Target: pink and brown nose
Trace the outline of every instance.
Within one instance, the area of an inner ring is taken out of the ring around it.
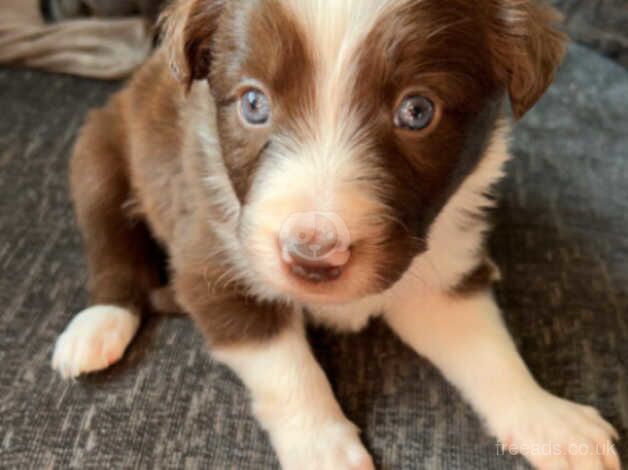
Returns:
[[[331,213],[309,212],[296,214],[289,217],[283,225],[279,237],[279,244],[283,260],[289,268],[291,273],[300,279],[315,283],[329,282],[338,279],[350,258],[350,239],[347,227],[338,216]]]

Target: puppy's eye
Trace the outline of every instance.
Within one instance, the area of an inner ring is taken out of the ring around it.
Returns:
[[[433,120],[435,112],[435,107],[433,102],[424,96],[414,95],[405,98],[397,109],[394,122],[397,127],[414,131],[418,131],[427,128]]]
[[[271,108],[270,101],[263,92],[257,89],[250,89],[243,94],[240,101],[240,107],[242,118],[249,124],[258,126],[266,124],[270,120]]]

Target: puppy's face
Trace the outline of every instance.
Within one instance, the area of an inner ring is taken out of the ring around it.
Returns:
[[[547,27],[550,18],[546,10],[509,11],[508,2],[521,6],[526,2],[446,0],[282,0],[230,1],[191,0],[180,2],[188,8],[185,50],[190,78],[209,78],[218,109],[218,124],[225,165],[242,210],[237,229],[243,253],[256,275],[270,290],[308,302],[344,302],[385,290],[400,278],[415,255],[427,249],[427,234],[435,217],[482,157],[496,125],[503,95],[509,91],[517,115],[523,114],[546,88],[561,54],[560,37]],[[553,39],[545,52],[520,44],[508,29],[510,20],[527,34]],[[510,62],[518,50],[526,64]],[[214,26],[196,26],[203,20]]]

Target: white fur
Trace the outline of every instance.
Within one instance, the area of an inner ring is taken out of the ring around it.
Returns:
[[[455,297],[435,291],[423,296],[415,296],[418,281],[407,278],[397,287],[397,296],[391,298],[386,317],[393,330],[409,345],[433,362],[452,383],[457,386],[485,421],[489,430],[497,437],[504,447],[515,453],[521,453],[538,468],[584,469],[594,468],[619,469],[620,465],[613,447],[614,429],[599,416],[595,410],[557,398],[544,391],[534,380],[517,351],[504,325],[497,307],[490,293],[486,291],[470,297]],[[558,451],[546,450],[553,445]],[[584,447],[590,452],[580,452]],[[598,454],[597,449],[607,449]]]
[[[357,429],[344,416],[334,397],[330,385],[311,352],[302,327],[296,326],[284,331],[280,336],[265,344],[227,347],[215,349],[212,355],[233,369],[251,392],[253,408],[257,417],[270,436],[284,470],[372,470],[373,466],[370,457],[359,440]]]
[[[310,0],[281,0],[287,10],[292,11],[296,20],[300,22],[315,55],[315,62],[317,93],[314,117],[316,124],[313,145],[322,147],[345,142],[355,130],[350,107],[345,106],[358,77],[355,60],[368,34],[379,20],[392,8],[401,8],[406,0]],[[335,148],[330,146],[331,155],[323,154],[321,158],[344,158],[343,152],[333,152]]]
[[[65,378],[73,378],[85,373],[95,372],[106,368],[120,360],[125,350],[137,331],[140,321],[138,315],[120,307],[104,305],[99,305],[88,308],[76,315],[56,341],[51,366]]]
[[[482,249],[489,225],[482,221],[474,218],[474,214],[481,215],[484,210],[491,208],[494,204],[494,200],[489,198],[493,185],[503,177],[503,167],[510,157],[508,150],[508,135],[511,128],[504,122],[501,122],[477,168],[468,176],[437,217],[428,234],[428,251],[416,258],[405,277],[420,279],[421,290],[429,289],[446,290],[454,286],[480,262],[485,255]],[[393,295],[397,295],[393,288]]]
[[[340,332],[358,332],[367,326],[371,318],[381,315],[384,311],[386,307],[387,294],[382,294],[367,297],[351,303],[338,305],[319,305],[306,307],[310,314],[309,319],[314,324],[322,325]]]

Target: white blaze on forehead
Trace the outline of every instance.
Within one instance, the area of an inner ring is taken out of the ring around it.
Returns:
[[[404,4],[408,0],[280,0],[281,4],[303,31],[306,48],[313,61],[314,75],[302,78],[313,82],[315,92],[313,106],[296,126],[301,131],[288,135],[276,135],[273,139],[273,153],[286,157],[275,161],[272,167],[259,168],[264,183],[262,191],[268,196],[268,186],[271,181],[282,186],[282,194],[290,193],[308,198],[310,192],[316,200],[315,206],[297,208],[301,210],[336,210],[349,205],[348,199],[365,198],[376,204],[378,199],[374,187],[371,194],[366,194],[351,185],[350,181],[365,180],[379,171],[365,160],[369,150],[368,138],[360,130],[361,119],[356,108],[350,101],[355,85],[359,79],[357,61],[368,35],[379,21],[393,8]]]
[[[364,46],[364,41],[380,19],[393,9],[402,5],[409,0],[281,0],[286,9],[291,12],[304,31],[309,50],[313,57],[315,70],[317,115],[320,124],[332,129],[354,131],[345,128],[352,123],[346,121],[346,99],[358,79],[356,59]]]

